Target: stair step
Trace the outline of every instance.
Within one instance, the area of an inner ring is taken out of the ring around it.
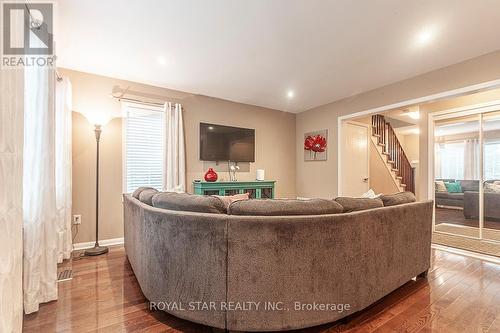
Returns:
[[[394,164],[396,162],[391,160],[390,160],[386,161],[391,164]]]
[[[396,176],[396,179],[398,179],[402,180],[403,178],[400,176]]]
[[[371,134],[374,136],[379,138],[382,136],[378,134],[373,133],[375,134]]]
[[[392,171],[397,172],[400,170],[392,168],[391,169]]]
[[[385,155],[389,156],[391,154],[387,152],[382,152],[383,155]]]
[[[408,185],[404,184],[400,184],[401,187],[406,187]]]
[[[383,143],[378,143],[379,146],[385,147],[385,144]]]

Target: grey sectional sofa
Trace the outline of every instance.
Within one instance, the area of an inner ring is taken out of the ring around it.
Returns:
[[[218,208],[212,213],[183,211],[154,207],[148,204],[165,207],[165,194],[143,195],[144,202],[130,195],[124,195],[125,247],[128,258],[143,292],[151,304],[178,317],[217,328],[240,331],[264,331],[298,329],[335,321],[367,307],[417,276],[426,272],[430,266],[432,202],[416,202],[347,213],[278,216],[278,212],[287,213],[287,205],[295,206],[296,202],[280,201],[272,216],[252,216],[241,214],[247,208],[259,206],[262,202],[251,200],[247,203],[238,202],[227,208],[228,213],[211,199],[199,198],[200,205],[208,204]],[[323,202],[310,204],[298,203],[306,211],[322,205],[328,210],[338,211],[339,206]],[[191,207],[182,200],[180,205],[186,209]],[[167,206],[176,209],[180,206]]]
[[[489,220],[500,221],[500,193],[492,193],[484,192],[484,202],[483,206],[484,214],[484,218]],[[465,218],[470,219],[474,218],[477,219],[479,218],[479,192],[465,192],[464,197],[464,214]]]
[[[461,182],[462,192],[456,193],[443,192],[435,191],[435,202],[437,206],[461,207],[463,209],[464,205],[465,192],[479,192],[479,180],[466,180],[444,179],[435,179],[447,182]]]

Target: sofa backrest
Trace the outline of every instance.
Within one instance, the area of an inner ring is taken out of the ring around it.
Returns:
[[[479,190],[479,180],[459,180],[460,184],[462,188],[462,192],[470,191],[474,192],[478,192]]]
[[[193,212],[219,214],[225,214],[227,210],[225,203],[220,199],[214,196],[198,195],[194,194],[170,192],[162,192],[155,195],[152,199],[152,206],[169,210]]]
[[[141,187],[132,193],[133,197],[150,206],[170,210],[191,212],[253,216],[321,215],[345,213],[408,203],[417,201],[412,192],[403,192],[387,195],[383,195],[379,198],[366,198],[338,197],[334,200],[318,199],[299,200],[295,199],[254,199],[250,200],[238,198],[234,200],[228,197],[171,192],[160,192],[150,187]]]
[[[286,199],[253,199],[251,200],[242,200],[231,203],[228,208],[228,214],[233,215],[262,216],[279,216],[302,215],[313,215],[334,214],[343,213],[343,207],[333,200],[317,199],[304,200]]]

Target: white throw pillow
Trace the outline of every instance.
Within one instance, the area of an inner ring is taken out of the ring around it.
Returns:
[[[361,195],[361,198],[367,198],[374,199],[380,197],[382,194],[383,193],[377,194],[372,190],[374,189],[369,189],[368,191]]]
[[[437,192],[447,192],[447,189],[445,185],[444,181],[435,181],[435,188]]]
[[[484,182],[484,191],[488,193],[500,193],[500,184],[496,184],[496,182],[494,183],[490,183],[486,182],[485,184]]]

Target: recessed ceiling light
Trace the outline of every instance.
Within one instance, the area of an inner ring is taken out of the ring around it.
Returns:
[[[163,66],[164,66],[168,63],[167,62],[165,58],[160,56],[160,57],[157,58],[158,63]]]
[[[416,37],[416,41],[415,42],[417,46],[424,46],[429,44],[435,37],[435,29],[431,27],[427,27],[418,33]]]
[[[295,94],[294,95],[294,91],[290,90],[287,92],[287,97],[289,98],[293,98]]]
[[[214,127],[213,126],[209,126],[208,129],[210,130],[214,130]]]

